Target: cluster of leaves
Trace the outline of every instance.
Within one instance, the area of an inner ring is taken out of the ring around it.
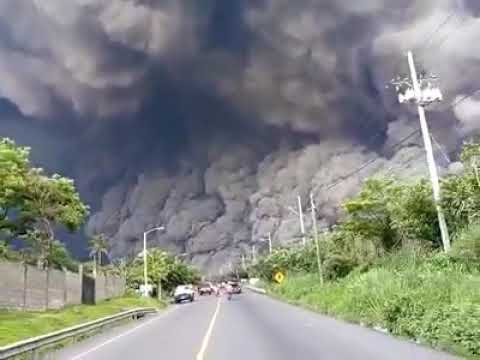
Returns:
[[[0,236],[2,240],[8,242],[16,238],[23,238],[30,251],[24,254],[34,256],[38,264],[42,266],[48,266],[52,259],[52,254],[67,251],[55,242],[55,229],[59,226],[63,226],[70,231],[75,231],[82,225],[88,213],[88,207],[83,204],[72,180],[63,177],[59,175],[48,176],[42,169],[32,167],[29,160],[30,148],[16,146],[14,142],[8,139],[1,139],[0,144]]]
[[[176,257],[171,255],[166,252],[159,249],[151,249],[147,255],[147,271],[150,284],[154,284],[157,288],[168,292],[174,289],[177,285],[198,283],[200,280],[199,272],[194,268],[181,261]],[[137,289],[144,283],[144,267],[143,258],[135,258],[130,263],[126,264],[127,286],[133,289]]]

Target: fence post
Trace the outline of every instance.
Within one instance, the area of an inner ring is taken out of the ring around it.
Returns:
[[[45,295],[46,293],[45,304],[46,310],[48,310],[49,306],[49,274],[50,276],[49,269],[48,265],[45,271],[46,271],[46,290]]]
[[[78,267],[78,279],[77,286],[79,286],[80,294],[80,302],[78,303],[82,304],[83,302],[83,264],[80,264]]]
[[[105,271],[103,274],[104,276],[104,290],[105,298],[108,299],[110,298],[109,287],[109,282],[108,275]]]
[[[68,277],[67,269],[64,267],[62,267],[64,279],[63,284],[63,306],[64,308],[67,304],[68,296],[68,286],[67,275]]]
[[[27,307],[27,285],[28,267],[26,263],[23,263],[23,310],[25,311]]]

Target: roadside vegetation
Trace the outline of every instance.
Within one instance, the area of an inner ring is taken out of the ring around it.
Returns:
[[[442,200],[452,240],[452,249],[446,254],[443,250],[430,184],[425,178],[406,183],[394,178],[374,178],[367,180],[359,194],[343,204],[344,212],[342,220],[327,233],[319,234],[320,273],[318,269],[316,248],[312,240],[307,247],[285,248],[275,249],[272,254],[260,258],[249,269],[250,275],[260,277],[269,283],[268,287],[271,293],[281,298],[317,311],[352,321],[383,328],[396,335],[413,339],[469,357],[480,359],[480,144],[470,144],[465,146],[462,156],[464,170],[462,174],[446,176],[442,181]],[[277,270],[287,274],[286,281],[276,285],[272,278]]]
[[[76,231],[80,228],[89,212],[88,207],[81,200],[73,181],[57,174],[49,175],[43,169],[33,167],[29,159],[30,155],[30,148],[17,146],[11,139],[0,139],[0,258],[34,264],[41,268],[52,267],[60,268],[65,267],[74,270],[77,266],[61,242],[56,239],[55,232],[58,228],[62,227],[72,232]],[[21,242],[21,251],[15,251],[10,247],[14,239]]]
[[[140,307],[152,307],[161,308],[165,307],[165,303],[155,299],[139,297],[133,295],[101,302],[96,305],[80,305],[68,307],[61,310],[53,310],[38,312],[12,311],[0,310],[0,347],[9,344],[28,338],[42,335],[65,328],[119,313],[120,312]]]
[[[166,252],[159,249],[153,249],[148,252],[147,259],[149,283],[154,286],[155,295],[159,298],[166,295],[170,294],[177,285],[186,284],[194,284],[200,282],[200,274],[195,268],[187,264],[175,256],[171,255]],[[131,289],[138,289],[144,283],[143,264],[143,258],[136,257],[126,264],[127,286]]]

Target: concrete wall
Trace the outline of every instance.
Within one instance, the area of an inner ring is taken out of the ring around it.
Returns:
[[[69,272],[66,272],[66,276],[65,280],[67,289],[65,297],[65,305],[71,305],[78,304],[82,303],[82,274],[77,274]]]
[[[81,280],[83,275],[59,270],[51,269],[47,271],[41,270],[33,266],[25,266],[19,263],[4,262],[0,262],[0,308],[20,308],[32,310],[55,309],[61,308],[68,304],[80,304],[82,287]]]
[[[5,262],[0,262],[0,307],[15,308],[22,307],[24,302],[24,293],[25,289],[24,280],[24,269],[16,264]]]
[[[95,302],[101,301],[107,299],[117,297],[124,295],[126,285],[124,277],[113,276],[109,275],[99,274],[95,280]]]
[[[99,301],[124,295],[126,285],[124,277],[101,274],[94,280],[80,273],[75,273],[53,269],[47,271],[41,270],[33,266],[25,266],[19,263],[0,262],[0,308],[13,308],[33,310],[58,309],[68,305],[72,305],[84,303],[93,304]]]

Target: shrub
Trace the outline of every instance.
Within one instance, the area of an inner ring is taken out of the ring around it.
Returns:
[[[433,344],[443,346],[452,346],[455,348],[464,350],[466,354],[480,355],[480,305],[476,304],[450,304],[438,307],[430,310],[424,317],[422,322],[418,322],[417,334],[423,339]]]
[[[476,224],[470,226],[466,229],[459,233],[453,244],[452,255],[455,257],[463,260],[472,261],[480,265],[480,224]]]
[[[323,264],[323,268],[325,279],[329,280],[333,280],[347,276],[357,265],[352,259],[346,256],[339,254],[332,254],[325,260]]]

